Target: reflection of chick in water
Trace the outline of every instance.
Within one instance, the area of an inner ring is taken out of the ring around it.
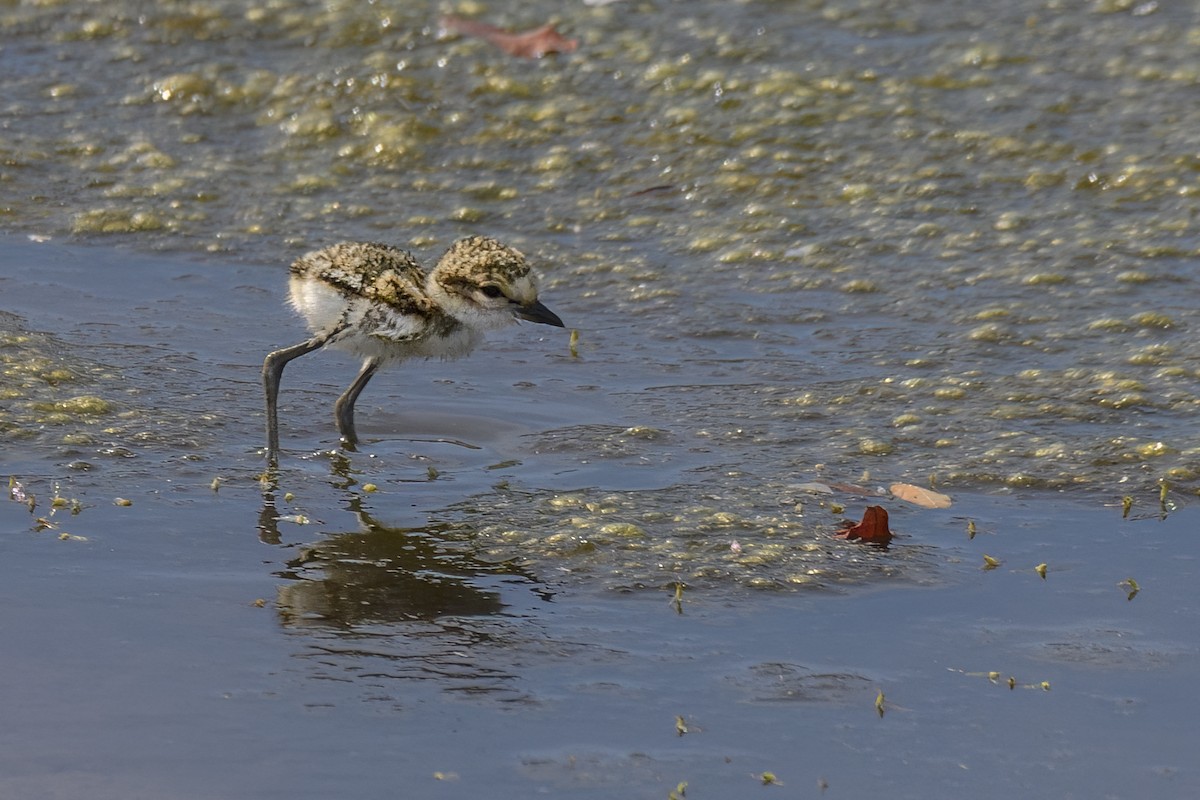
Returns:
[[[503,608],[497,593],[474,588],[470,578],[497,571],[495,566],[476,563],[470,556],[447,550],[439,539],[437,526],[415,529],[385,527],[361,511],[357,513],[364,530],[331,535],[303,549],[298,557],[288,562],[290,583],[279,588],[278,610],[285,625],[311,625],[347,628],[363,624],[381,624],[434,619],[443,616],[468,616],[496,614]]]
[[[349,494],[349,506],[359,520],[359,530],[324,536],[320,541],[303,547],[298,557],[291,560],[282,576],[292,581],[279,589],[277,605],[284,624],[348,628],[362,624],[381,624],[435,619],[441,616],[475,616],[496,614],[503,608],[497,593],[476,588],[471,578],[501,574],[520,574],[510,567],[477,561],[470,553],[446,545],[450,528],[434,524],[418,528],[388,527],[361,509],[359,496]],[[261,541],[276,545],[283,543],[278,527],[280,518],[275,498],[277,488],[273,485],[264,490],[258,526]],[[344,486],[353,485],[347,459],[335,458],[332,471]]]
[[[513,669],[499,653],[529,641],[513,618],[504,614],[499,592],[479,587],[500,577],[516,575],[537,584],[511,565],[481,562],[461,543],[462,531],[453,526],[435,523],[417,528],[384,526],[361,509],[361,497],[347,492],[348,505],[360,524],[357,530],[320,536],[317,542],[304,546],[278,575],[286,580],[279,588],[275,604],[283,627],[302,633],[297,657],[314,658],[313,669],[324,676],[330,670],[344,678],[388,678],[448,681],[445,688],[473,693],[513,693]],[[275,485],[264,491],[259,520],[260,539],[269,544],[281,544]],[[332,471],[345,488],[355,484],[349,476],[349,460],[335,457]]]

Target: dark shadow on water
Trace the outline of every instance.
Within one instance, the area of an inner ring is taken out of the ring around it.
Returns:
[[[482,577],[513,576],[532,581],[531,576],[505,563],[486,563],[474,558],[467,548],[455,545],[447,535],[449,524],[435,523],[413,528],[383,524],[362,508],[362,498],[348,491],[345,505],[358,521],[358,530],[325,534],[319,541],[304,546],[279,575],[290,582],[280,589],[279,610],[284,626],[318,626],[351,631],[363,625],[387,625],[452,616],[478,616],[498,614],[503,608],[498,592],[480,588],[472,582]],[[263,543],[278,544],[284,540],[278,528],[281,518],[277,505],[277,472],[271,469],[264,476],[263,503],[259,511],[258,534]],[[356,483],[349,457],[335,452],[331,464],[334,484],[347,491]]]
[[[497,592],[477,588],[471,580],[486,574],[495,576],[498,567],[479,563],[469,556],[447,550],[435,525],[422,528],[395,528],[382,525],[365,512],[357,512],[363,529],[329,535],[303,548],[298,556],[288,561],[286,571],[278,574],[290,582],[280,590],[279,612],[285,626],[316,625],[351,631],[363,625],[387,625],[452,616],[476,616],[496,614],[504,609]]]
[[[296,657],[306,664],[304,671],[310,680],[357,681],[377,700],[397,683],[430,682],[440,691],[506,702],[530,702],[530,697],[515,685],[519,677],[502,653],[529,640],[519,615],[508,614],[499,583],[533,584],[524,574],[505,565],[483,563],[447,543],[442,526],[395,527],[382,524],[360,508],[358,498],[349,499],[360,528],[327,535],[301,549],[277,575],[285,581],[277,590],[276,609],[281,626],[301,638]],[[270,531],[276,523],[277,516],[269,492],[260,516]]]

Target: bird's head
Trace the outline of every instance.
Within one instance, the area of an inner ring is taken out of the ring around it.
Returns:
[[[501,327],[517,319],[563,327],[561,319],[538,300],[537,283],[525,257],[521,252],[490,237],[474,236],[458,240],[444,254],[430,275],[430,291],[450,315],[471,328],[484,329]]]

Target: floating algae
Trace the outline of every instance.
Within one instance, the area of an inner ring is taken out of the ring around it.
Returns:
[[[0,310],[0,439],[54,448],[77,469],[91,468],[90,456],[107,459],[136,457],[148,447],[159,447],[174,454],[198,447],[197,427],[217,418],[208,408],[190,408],[180,399],[187,396],[190,374],[151,363],[115,367],[98,360],[104,356],[100,347],[75,348],[51,333],[34,331],[23,318]],[[123,353],[112,353],[113,360],[124,365]]]
[[[653,490],[616,492],[585,490],[570,493],[501,491],[461,503],[437,515],[445,527],[441,536],[463,543],[486,563],[509,563],[548,581],[568,573],[576,579],[591,579],[615,589],[698,587],[730,584],[762,589],[825,589],[887,579],[918,583],[931,580],[937,568],[929,552],[917,545],[883,555],[832,538],[837,525],[823,515],[819,521],[799,514],[793,490],[779,481],[759,482],[748,476],[719,489],[711,485],[683,484]]]
[[[83,395],[50,402],[34,402],[29,404],[31,409],[42,414],[38,421],[46,423],[60,424],[78,420],[87,417],[93,417],[110,414],[114,408],[112,403],[100,397],[93,395]]]
[[[0,436],[13,439],[25,439],[43,435],[56,435],[66,445],[88,440],[88,431],[109,423],[117,407],[114,402],[97,393],[98,385],[113,376],[105,368],[73,357],[65,346],[49,335],[27,330],[16,315],[0,312],[0,398],[6,401],[0,408]],[[46,432],[45,426],[56,426],[55,433]]]

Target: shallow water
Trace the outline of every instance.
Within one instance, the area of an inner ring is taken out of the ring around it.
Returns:
[[[398,785],[429,795],[664,797],[683,780],[690,796],[740,796],[773,771],[787,794],[937,796],[1192,796],[1200,785],[1187,748],[1197,615],[1193,508],[1197,484],[1196,209],[1195,19],[1168,4],[992,4],[985,13],[951,3],[631,3],[462,10],[517,29],[557,16],[577,53],[529,63],[439,32],[429,4],[85,4],[68,1],[0,5],[0,190],[0,433],[4,469],[27,499],[0,503],[10,571],[4,587],[6,673],[27,677],[7,690],[3,794],[24,797],[394,797]],[[455,237],[476,230],[507,238],[532,255],[544,277],[543,300],[581,334],[573,355],[564,332],[528,325],[501,334],[466,362],[409,364],[377,377],[359,405],[360,453],[336,451],[330,408],[355,366],[334,353],[299,359],[283,376],[281,473],[263,482],[260,359],[304,334],[283,304],[285,264],[307,249],[347,237],[398,241],[429,262]],[[882,503],[900,536],[886,552],[832,539],[840,520]],[[950,511],[917,510],[887,495],[893,480],[935,485],[956,499]]]
[[[1065,494],[956,492],[952,510],[928,511],[844,490],[813,496],[781,462],[777,475],[736,470],[723,462],[750,447],[744,439],[683,435],[639,414],[633,390],[601,390],[561,342],[504,334],[470,362],[409,366],[381,376],[363,407],[361,453],[334,452],[328,404],[354,369],[333,355],[304,358],[285,374],[285,460],[275,482],[263,482],[258,357],[292,326],[270,270],[7,240],[0,291],[24,316],[4,316],[6,364],[34,366],[5,374],[21,393],[5,402],[4,468],[20,485],[0,509],[7,545],[3,604],[7,685],[3,794],[24,797],[261,797],[394,796],[398,784],[432,795],[661,797],[686,780],[691,796],[736,796],[774,773],[783,791],[924,796],[940,790],[996,798],[1028,793],[1189,796],[1200,783],[1191,763],[1189,691],[1196,664],[1195,515],[1181,493],[1137,498],[1131,512]],[[837,519],[882,501],[900,537],[885,551],[833,539]],[[985,571],[984,553],[1002,562]]]
[[[548,7],[583,45],[575,55],[530,62],[508,58],[482,42],[443,36],[427,4],[389,10],[372,3],[103,5],[60,3],[8,5],[0,15],[8,77],[2,110],[6,227],[45,236],[220,255],[220,260],[282,265],[308,248],[345,238],[385,239],[416,247],[428,259],[462,232],[485,230],[530,250],[547,275],[546,295],[583,334],[583,354],[600,386],[630,390],[635,414],[662,420],[677,433],[744,442],[730,460],[743,469],[789,457],[801,471],[820,463],[854,476],[866,469],[948,482],[1117,491],[1123,481],[1151,489],[1160,478],[1194,488],[1200,480],[1194,431],[1197,385],[1193,260],[1198,252],[1197,199],[1194,20],[1181,5],[1104,3],[1067,8],[1008,2],[979,13],[955,3],[881,4],[694,3]],[[513,27],[542,17],[533,3],[518,16],[488,15]]]

